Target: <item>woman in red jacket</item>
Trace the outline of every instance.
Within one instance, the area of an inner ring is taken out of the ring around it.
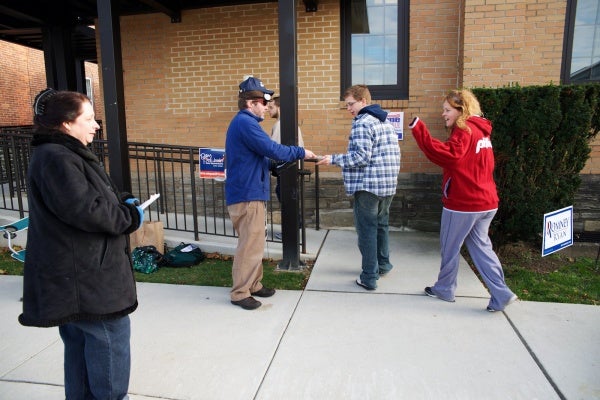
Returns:
[[[492,126],[490,121],[482,117],[479,102],[469,90],[449,91],[443,103],[443,114],[446,128],[450,130],[450,137],[444,142],[433,138],[424,122],[416,116],[409,126],[418,145],[428,159],[443,168],[442,200],[443,204],[440,233],[441,251],[441,265],[437,282],[431,287],[425,287],[425,294],[450,302],[454,302],[460,256],[460,248],[464,242],[472,259],[490,292],[491,296],[487,311],[500,311],[518,298],[506,285],[501,264],[493,249],[488,233],[490,224],[496,213],[499,201],[493,176],[494,160],[491,138]]]

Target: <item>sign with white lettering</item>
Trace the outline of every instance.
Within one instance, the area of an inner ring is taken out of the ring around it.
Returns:
[[[403,128],[404,112],[389,112],[387,116],[387,121],[391,123],[393,125],[397,135],[398,135],[398,141],[403,140]]]
[[[482,149],[487,148],[492,149],[492,143],[489,137],[484,137],[478,141],[476,147],[476,154],[478,154],[481,150]]]
[[[544,214],[543,242],[542,257],[560,250],[573,244],[573,206],[567,207],[550,213]]]
[[[225,179],[225,149],[207,148],[199,148],[199,174],[200,178],[217,179]]]

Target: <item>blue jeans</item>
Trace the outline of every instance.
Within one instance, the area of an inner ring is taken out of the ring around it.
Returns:
[[[393,267],[389,259],[389,210],[393,196],[380,197],[369,192],[364,191],[354,192],[354,220],[356,229],[358,236],[358,246],[362,256],[362,272],[360,276],[361,282],[369,287],[376,288],[379,275],[389,272]]]
[[[114,320],[96,321],[80,321],[59,326],[59,332],[64,344],[64,371],[65,393],[67,400],[74,399],[116,400],[127,399],[130,371],[130,320],[128,315]]]

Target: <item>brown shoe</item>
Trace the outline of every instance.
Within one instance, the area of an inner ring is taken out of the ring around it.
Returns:
[[[276,292],[275,289],[269,288],[263,286],[261,289],[255,292],[251,293],[252,296],[262,297],[264,298],[273,296],[275,293]]]
[[[263,304],[259,301],[258,301],[252,297],[248,297],[241,300],[236,301],[232,300],[231,301],[232,304],[237,305],[247,310],[253,310],[258,308]]]

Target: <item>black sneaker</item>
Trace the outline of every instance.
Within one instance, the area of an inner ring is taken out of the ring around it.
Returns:
[[[367,290],[372,291],[376,289],[375,287],[371,287],[365,284],[359,278],[356,280],[356,284],[362,287]]]
[[[515,295],[513,295],[510,299],[505,306],[506,307],[517,300],[519,298]],[[486,311],[491,312],[502,311],[504,310],[497,310],[489,306],[487,306],[486,309]]]
[[[426,295],[430,297],[437,298],[437,295],[434,294],[431,288],[432,287],[425,287],[424,291]]]
[[[237,305],[247,310],[253,310],[258,308],[263,304],[259,301],[258,301],[252,297],[248,297],[246,298],[241,300],[235,301],[231,300],[231,304]]]
[[[275,289],[269,288],[263,286],[261,289],[255,292],[251,293],[252,296],[262,297],[264,298],[273,296],[275,293],[276,292]]]

